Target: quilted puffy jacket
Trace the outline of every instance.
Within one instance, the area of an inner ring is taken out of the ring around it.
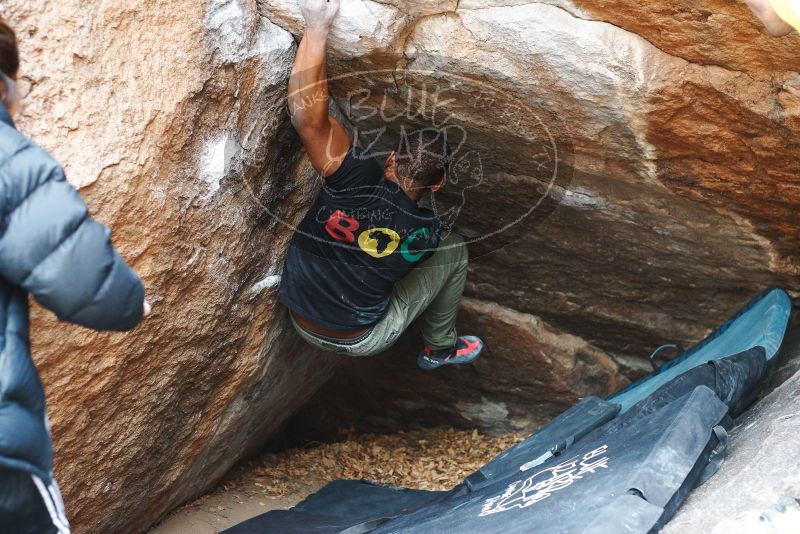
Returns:
[[[52,480],[52,450],[42,386],[29,352],[28,293],[62,320],[98,330],[130,330],[142,319],[144,289],[138,278],[111,245],[109,230],[91,219],[79,194],[65,179],[64,172],[51,156],[17,131],[5,107],[0,102],[0,475],[0,498],[19,496],[19,486],[13,491],[3,491],[3,482],[21,476],[32,478],[43,495],[52,494],[53,500],[45,503],[49,508],[60,504],[57,488]],[[9,507],[0,502],[0,509],[7,512]]]

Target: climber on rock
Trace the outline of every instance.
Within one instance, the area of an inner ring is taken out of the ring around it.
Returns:
[[[301,139],[314,169],[325,179],[315,203],[296,229],[287,255],[279,293],[280,301],[289,308],[292,323],[303,339],[320,348],[354,356],[371,356],[388,349],[419,315],[423,315],[422,342],[417,364],[425,370],[448,364],[463,364],[476,360],[484,345],[478,337],[457,335],[455,322],[467,275],[468,253],[463,238],[453,232],[446,236],[436,214],[418,205],[419,200],[443,188],[451,153],[443,134],[435,129],[419,129],[407,133],[383,165],[355,144],[339,121],[330,115],[326,65],[327,38],[339,6],[339,0],[300,0],[306,26],[289,84],[289,106],[292,122]]]

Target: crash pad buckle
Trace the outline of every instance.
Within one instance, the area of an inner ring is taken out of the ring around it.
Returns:
[[[554,445],[550,450],[552,456],[556,456],[563,452],[567,447],[568,446],[566,441],[562,441]]]

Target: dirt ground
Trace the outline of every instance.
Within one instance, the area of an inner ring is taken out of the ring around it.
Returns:
[[[214,534],[266,511],[289,508],[330,481],[338,479],[362,479],[426,490],[449,489],[501,452],[525,438],[527,434],[516,433],[493,437],[471,432],[448,429],[430,429],[386,435],[372,435],[350,436],[336,443],[311,445],[245,461],[235,467],[222,483],[209,493],[175,511],[152,530],[149,534]]]

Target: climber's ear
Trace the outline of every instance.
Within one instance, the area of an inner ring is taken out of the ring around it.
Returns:
[[[446,174],[444,174],[439,182],[431,187],[430,189],[431,193],[435,193],[439,191],[442,187],[443,188],[446,182]]]
[[[395,151],[392,151],[387,158],[385,162],[385,170],[384,172],[386,177],[391,179],[396,180],[397,174],[397,156]]]

